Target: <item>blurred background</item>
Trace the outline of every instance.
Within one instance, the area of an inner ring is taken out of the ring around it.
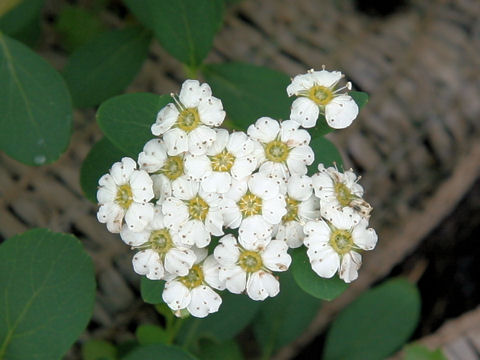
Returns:
[[[323,64],[330,70],[340,70],[352,81],[354,89],[368,92],[371,99],[351,128],[328,136],[342,152],[345,165],[361,174],[367,200],[373,205],[372,224],[380,235],[377,250],[366,255],[360,277],[340,298],[323,306],[305,333],[294,343],[276,353],[276,359],[308,359],[321,354],[325,330],[333,317],[364,290],[390,276],[404,275],[418,284],[422,297],[422,319],[413,337],[434,347],[441,346],[451,359],[480,359],[480,310],[476,309],[480,299],[480,246],[476,245],[480,238],[480,0],[396,0],[380,2],[368,0],[245,0],[231,2],[227,8],[223,26],[216,37],[208,62],[241,61],[271,67],[292,76]],[[151,322],[157,316],[153,308],[143,303],[139,295],[139,278],[131,269],[131,251],[96,221],[96,207],[83,197],[79,182],[79,171],[84,158],[101,133],[95,121],[95,108],[75,112],[73,136],[68,150],[57,163],[41,167],[27,167],[0,153],[0,240],[34,227],[47,227],[53,230],[72,233],[80,238],[94,260],[98,285],[97,298],[93,319],[81,340],[93,338],[119,341],[131,339],[138,324]],[[71,52],[103,31],[136,22],[120,0],[45,0],[35,49],[60,71]],[[166,94],[177,91],[186,76],[181,65],[154,42],[145,63],[127,92],[139,91]],[[72,349],[67,358],[76,359],[79,355],[78,345]]]

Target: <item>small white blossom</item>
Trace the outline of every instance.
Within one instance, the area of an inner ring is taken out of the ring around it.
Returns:
[[[171,103],[167,105],[159,111],[156,121],[151,128],[152,133],[157,136],[163,135],[163,139],[167,148],[168,154],[174,156],[188,151],[195,155],[200,155],[205,154],[207,148],[214,142],[216,135],[215,131],[210,127],[216,127],[222,124],[225,117],[225,112],[221,101],[213,96],[209,85],[205,83],[201,84],[196,80],[186,80],[183,84],[178,99],[174,96],[175,104]]]
[[[300,247],[303,243],[304,236],[303,227],[306,222],[320,218],[319,200],[313,195],[312,182],[310,177],[305,175],[301,177],[293,176],[288,180],[286,201],[287,209],[287,213],[283,216],[282,221],[279,225],[275,237],[276,239],[286,241],[289,247],[294,248]]]
[[[357,183],[358,179],[352,170],[346,170],[343,174],[333,167],[325,168],[323,164],[319,164],[317,173],[312,176],[313,187],[316,195],[320,200],[321,215],[331,222],[335,218],[345,216],[345,209],[351,208],[354,213],[348,212],[348,216],[353,216],[354,222],[358,222],[360,217],[369,219],[372,208],[363,198],[363,187]]]
[[[185,276],[173,278],[166,282],[162,298],[169,307],[177,313],[184,309],[188,310],[191,315],[201,318],[205,317],[209,314],[218,311],[222,301],[221,297],[211,288],[221,290],[225,289],[224,283],[219,280],[219,264],[212,255],[203,260],[201,257]]]
[[[162,211],[165,217],[165,224],[170,228],[178,228],[177,236],[179,237],[179,242],[189,246],[195,245],[201,249],[210,243],[211,235],[219,236],[223,235],[223,219],[221,211],[219,207],[222,197],[216,193],[206,193],[200,187],[199,183],[189,179],[180,178],[173,185],[173,196],[166,199],[162,206]]]
[[[263,300],[269,296],[272,297],[278,295],[280,284],[271,271],[285,271],[289,268],[291,261],[291,257],[287,254],[288,247],[284,241],[276,240],[270,241],[265,247],[261,246],[251,246],[251,244],[242,242],[238,243],[234,236],[230,234],[222,238],[214,251],[214,255],[221,266],[219,277],[221,281],[225,281],[225,286],[230,292],[238,294],[246,290],[249,297],[254,300]]]
[[[351,90],[351,83],[347,83],[345,87],[334,89],[343,76],[341,72],[335,71],[326,71],[324,68],[320,71],[309,70],[307,74],[296,75],[287,89],[288,96],[294,95],[299,96],[293,103],[291,110],[290,118],[300,124],[305,128],[311,128],[315,126],[320,113],[324,114],[328,125],[333,128],[337,129],[341,129],[349,126],[358,115],[359,109],[356,103],[352,97],[346,93],[340,93],[343,89]]]
[[[349,283],[358,278],[358,271],[362,262],[362,258],[358,251],[365,250],[372,250],[375,246],[377,242],[377,235],[371,227],[367,229],[368,223],[365,219],[361,219],[359,223],[355,224],[349,216],[341,218],[336,218],[331,222],[321,220],[308,222],[304,229],[306,236],[304,243],[308,249],[307,254],[310,260],[312,268],[319,276],[326,278],[331,278],[338,270],[340,278]]]
[[[249,126],[247,132],[249,136],[261,143],[264,149],[264,161],[260,167],[259,171],[265,174],[267,177],[275,179],[280,186],[284,186],[290,175],[294,175],[301,176],[307,174],[307,165],[313,164],[314,156],[313,150],[309,147],[310,136],[307,131],[299,128],[299,124],[291,120],[286,120],[281,123],[268,117],[262,117],[253,124]]]
[[[118,234],[121,230],[124,218],[129,229],[133,231],[142,231],[148,223],[152,220],[154,212],[153,205],[149,201],[154,197],[152,181],[148,173],[142,170],[136,170],[136,163],[132,158],[124,157],[121,161],[114,163],[109,173],[102,176],[99,181],[99,188],[97,192],[97,199],[100,206],[97,215],[99,222],[106,223],[108,231]]]
[[[224,199],[221,205],[225,226],[231,228],[239,228],[239,235],[247,241],[255,243],[262,239],[263,243],[270,241],[273,225],[279,224],[282,218],[287,213],[285,199],[281,193],[278,185],[274,180],[267,178],[263,173],[254,173],[247,179],[240,181],[233,181],[230,191],[224,195]]]
[[[125,243],[140,251],[135,254],[132,261],[135,272],[152,280],[164,279],[165,272],[180,276],[184,276],[188,274],[189,270],[193,265],[196,259],[195,253],[190,249],[180,244],[172,234],[175,233],[175,229],[168,229],[164,223],[164,218],[161,213],[161,209],[157,205],[153,219],[142,232],[133,232],[124,224],[120,236]]]
[[[207,153],[210,163],[210,173],[204,172],[207,174],[204,178],[201,183],[202,188],[207,192],[211,192],[226,193],[230,188],[232,179],[241,180],[253,173],[257,166],[258,162],[254,154],[255,146],[254,141],[242,132],[234,132],[230,135],[226,129],[216,129],[217,134],[216,139],[212,146],[208,148]]]

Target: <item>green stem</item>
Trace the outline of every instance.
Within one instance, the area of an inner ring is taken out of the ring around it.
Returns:
[[[170,326],[166,329],[168,333],[169,337],[168,338],[168,344],[172,344],[174,341],[177,335],[183,324],[184,320],[183,318],[176,318]]]

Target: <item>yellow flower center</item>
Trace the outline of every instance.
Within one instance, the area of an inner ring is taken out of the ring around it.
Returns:
[[[169,179],[172,181],[183,175],[184,171],[183,159],[179,156],[169,156],[166,161],[164,165],[160,171],[162,173]]]
[[[173,244],[170,233],[166,228],[158,230],[152,231],[149,238],[149,242],[152,249],[161,255],[165,255],[173,246]]]
[[[266,158],[271,161],[276,162],[284,162],[287,158],[290,150],[288,146],[283,142],[279,140],[274,140],[265,145],[265,150]]]
[[[338,201],[342,207],[350,206],[351,202],[356,198],[356,196],[352,194],[349,188],[344,184],[340,182],[336,182],[334,185],[334,189],[336,197]]]
[[[133,197],[132,190],[129,184],[125,184],[118,187],[116,196],[115,201],[118,205],[124,209],[128,209],[131,204],[133,201]]]
[[[240,254],[239,258],[238,263],[240,267],[248,273],[252,273],[258,271],[262,268],[263,264],[261,257],[257,252],[251,251],[244,251]]]
[[[230,170],[233,165],[235,160],[235,156],[230,153],[226,150],[223,150],[223,151],[216,155],[210,157],[212,169],[217,172],[226,172]]]
[[[287,196],[286,199],[286,204],[287,212],[283,217],[281,221],[285,223],[291,221],[297,221],[298,219],[298,206],[300,202],[294,199]]]
[[[244,218],[255,215],[262,215],[262,199],[259,197],[249,192],[246,193],[238,202],[237,204],[243,217]]]
[[[188,206],[190,217],[194,219],[199,220],[203,222],[205,220],[209,210],[209,206],[201,197],[197,195],[197,196],[188,201]]]
[[[204,278],[203,270],[201,269],[200,265],[197,264],[192,267],[187,275],[179,279],[181,283],[187,287],[187,288],[192,289],[201,285],[203,284]]]
[[[197,108],[187,108],[183,110],[182,110],[179,115],[176,122],[176,126],[181,129],[188,133],[198,127],[201,123]]]
[[[350,232],[346,230],[335,229],[330,236],[329,244],[338,254],[343,255],[347,253],[352,249],[353,245],[353,240]]]
[[[318,86],[313,86],[308,92],[308,97],[318,105],[321,106],[327,105],[332,99],[333,97],[333,93],[330,88],[322,86],[316,85]]]

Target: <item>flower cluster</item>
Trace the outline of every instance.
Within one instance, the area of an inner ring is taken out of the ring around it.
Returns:
[[[313,177],[307,176],[307,167],[314,162],[314,153],[309,144],[311,139],[306,128],[314,126],[320,114],[324,114],[328,123],[337,128],[346,127],[355,117],[359,110],[350,96],[334,89],[342,76],[340,72],[330,72],[324,70],[296,76],[287,89],[287,94],[300,96],[293,102],[290,120],[278,121],[268,117],[260,117],[247,130],[230,132],[219,127],[226,116],[221,100],[213,96],[208,84],[192,80],[185,81],[178,96],[172,95],[173,101],[160,110],[151,130],[156,137],[146,143],[137,161],[126,157],[113,165],[109,173],[100,178],[97,196],[100,207],[96,217],[113,233],[119,233],[123,241],[138,251],[133,257],[134,271],[150,279],[166,281],[163,296],[165,303],[178,314],[186,311],[196,317],[203,317],[218,310],[222,301],[218,291],[227,290],[236,294],[245,292],[252,300],[262,300],[279,294],[280,284],[274,273],[288,270],[292,261],[287,249],[305,245],[314,271],[320,276],[330,278],[337,272],[347,283],[356,279],[361,260],[360,250],[372,250],[377,240],[375,232],[367,228],[371,207],[362,199],[363,191],[352,171],[340,172],[335,168],[318,165],[318,171]]]

